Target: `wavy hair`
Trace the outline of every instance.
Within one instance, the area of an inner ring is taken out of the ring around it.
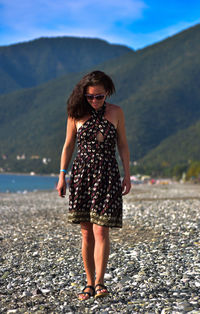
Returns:
[[[115,91],[115,87],[113,82],[111,78],[103,72],[101,71],[93,71],[84,76],[77,84],[74,88],[67,102],[67,108],[68,116],[69,116],[78,120],[85,116],[86,114],[91,113],[91,108],[90,104],[86,101],[85,95],[87,87],[92,86],[102,85],[109,96],[113,94]]]

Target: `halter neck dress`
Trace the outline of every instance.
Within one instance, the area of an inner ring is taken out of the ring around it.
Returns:
[[[115,151],[117,135],[116,127],[104,117],[106,103],[104,103],[100,110],[96,111],[93,107],[91,117],[77,130],[77,155],[72,166],[69,189],[69,208],[68,221],[72,223],[89,222],[100,225],[110,227],[122,227],[122,190],[118,165],[115,155]]]

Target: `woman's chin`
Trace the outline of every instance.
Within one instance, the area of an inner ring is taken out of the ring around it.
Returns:
[[[92,104],[92,107],[96,110],[100,109],[102,106],[103,105],[96,104]]]

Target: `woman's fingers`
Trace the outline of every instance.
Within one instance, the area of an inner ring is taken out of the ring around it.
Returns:
[[[123,179],[122,184],[122,195],[124,195],[128,194],[131,188],[131,184],[129,179]]]
[[[60,197],[65,197],[66,193],[66,183],[62,183],[64,184],[59,185],[61,184],[58,184],[57,189],[58,193]]]

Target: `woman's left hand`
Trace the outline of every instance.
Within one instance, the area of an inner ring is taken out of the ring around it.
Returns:
[[[131,184],[130,177],[124,177],[124,178],[122,182],[122,195],[124,195],[128,194],[131,188]]]

